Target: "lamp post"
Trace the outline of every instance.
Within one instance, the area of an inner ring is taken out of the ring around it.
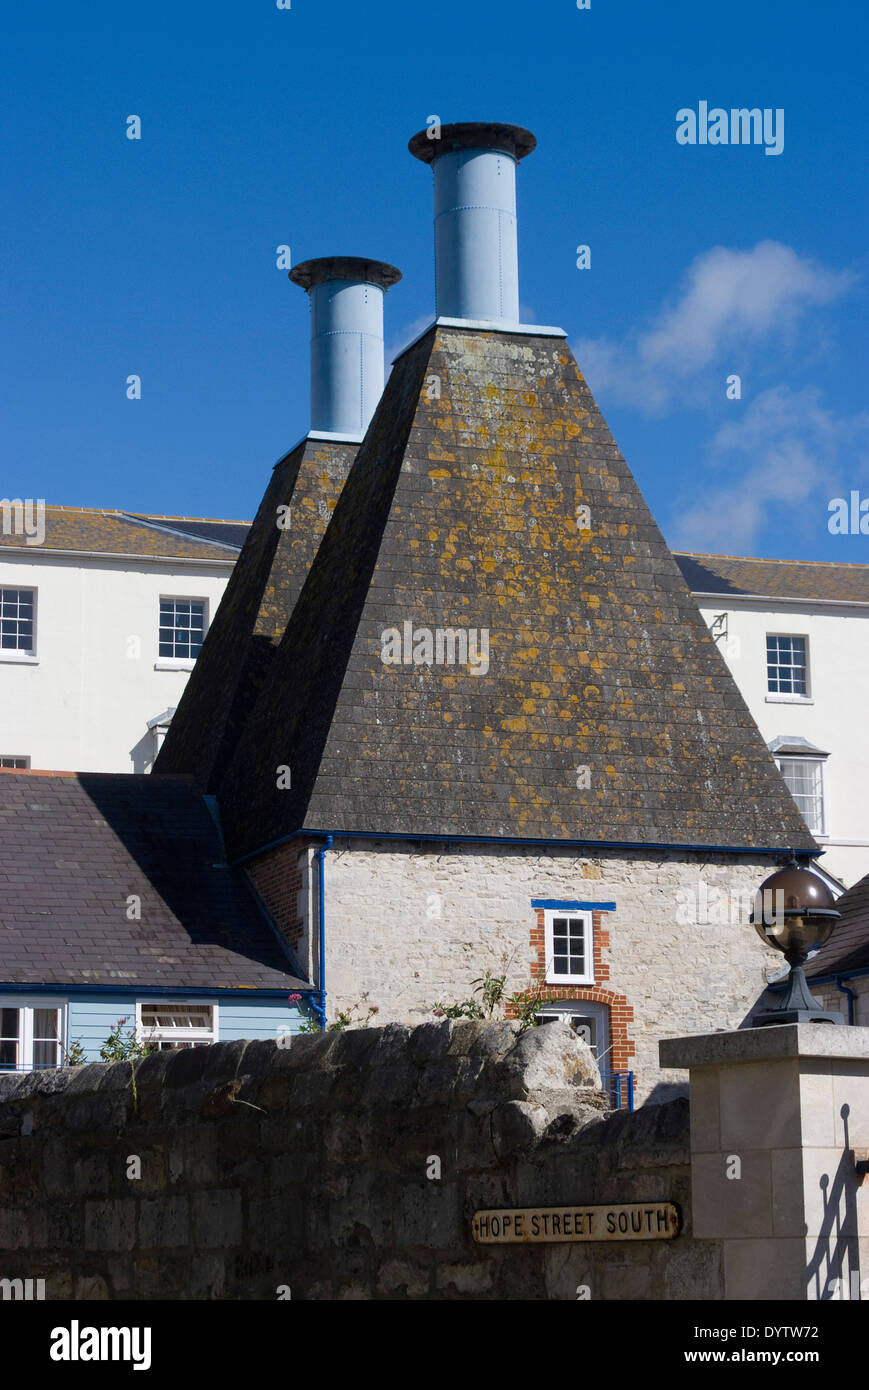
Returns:
[[[822,1022],[845,1024],[842,1012],[827,1011],[811,994],[803,968],[810,951],[826,943],[841,915],[835,907],[833,896],[820,877],[801,867],[793,855],[789,863],[765,880],[757,894],[751,921],[762,940],[782,951],[791,968],[786,996],[778,1008],[758,1011],[752,1015],[751,1023],[754,1027],[792,1023]]]

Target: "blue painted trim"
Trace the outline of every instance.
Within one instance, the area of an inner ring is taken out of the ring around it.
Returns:
[[[211,988],[156,987],[147,985],[135,986],[57,984],[12,984],[0,982],[0,993],[41,994],[76,996],[84,994],[94,994],[108,996],[138,997],[143,995],[169,998],[196,997],[218,999],[286,999],[289,992],[305,995],[315,995],[317,991],[309,987],[287,985],[287,989],[231,989],[218,986]]]
[[[532,899],[531,904],[532,908],[541,909],[589,910],[596,911],[616,911],[616,904],[612,902],[596,902],[574,901],[547,899]]]
[[[319,984],[316,996],[312,996],[311,1006],[324,1032],[326,1028],[325,949],[325,869],[324,864],[326,852],[332,848],[333,838],[332,834],[327,834],[323,844],[315,853],[318,869],[318,906],[319,952],[318,968]]]
[[[837,977],[835,981],[836,989],[847,997],[848,1003],[848,1024],[853,1026],[855,1022],[855,1011],[856,997],[855,992],[846,985],[842,983],[841,977]]]
[[[828,983],[835,983],[841,980],[866,977],[869,973],[869,965],[843,972],[835,971],[826,975],[818,976],[806,976],[810,987],[815,984]]]
[[[235,867],[301,837],[324,839],[330,835],[338,839],[357,839],[398,841],[416,843],[506,845],[536,848],[616,850],[624,849],[660,852],[724,853],[742,855],[782,855],[791,851],[798,858],[818,858],[825,850],[791,850],[780,847],[748,846],[729,846],[683,843],[534,839],[491,836],[467,836],[444,834],[423,834],[411,832],[391,832],[335,830],[331,832],[303,826],[241,856],[232,862],[231,867]]]

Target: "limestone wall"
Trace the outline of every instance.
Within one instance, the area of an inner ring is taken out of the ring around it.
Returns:
[[[419,1023],[430,1017],[434,1001],[464,999],[487,967],[497,974],[509,959],[508,991],[528,989],[537,955],[530,938],[538,923],[531,899],[556,899],[616,903],[604,922],[608,942],[601,952],[605,988],[634,1011],[627,1032],[635,1050],[626,1063],[635,1071],[638,1097],[667,1097],[685,1076],[659,1068],[657,1045],[660,1037],[738,1027],[766,987],[766,967],[781,968],[781,955],[763,945],[751,926],[728,921],[731,905],[748,901],[779,862],[774,859],[636,851],[628,858],[611,851],[585,858],[572,851],[549,852],[468,845],[413,847],[388,843],[337,839],[325,863],[328,1016],[366,995],[380,1010],[380,1020]],[[576,997],[592,997],[579,988]]]
[[[134,1093],[129,1062],[0,1078],[0,1278],[45,1278],[47,1298],[312,1299],[576,1299],[578,1288],[593,1299],[717,1299],[721,1292],[721,1245],[691,1238],[687,1101],[649,1107],[635,1114],[606,1114],[590,1052],[567,1028],[556,1024],[520,1035],[512,1024],[444,1023],[296,1037],[287,1049],[262,1041],[156,1054],[136,1064]],[[476,1246],[471,1235],[471,1217],[478,1208],[664,1201],[680,1204],[688,1226],[675,1240],[516,1246]]]

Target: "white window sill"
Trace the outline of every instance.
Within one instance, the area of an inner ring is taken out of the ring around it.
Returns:
[[[593,978],[587,977],[580,977],[564,976],[562,975],[557,977],[547,977],[545,983],[547,986],[558,987],[562,986],[569,987],[577,986],[590,987],[594,986],[595,982]],[[563,1002],[566,1004],[571,1001],[550,1001],[554,1006]]]
[[[154,665],[154,670],[179,671],[184,671],[188,672],[193,670],[195,665],[195,659],[182,659],[158,659]]]
[[[39,659],[32,654],[16,653],[7,650],[5,651],[0,651],[0,663],[31,665],[39,664]]]
[[[807,705],[814,705],[814,698],[801,695],[767,694],[765,697],[765,703],[777,703]]]

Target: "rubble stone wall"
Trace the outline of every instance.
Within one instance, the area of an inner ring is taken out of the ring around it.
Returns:
[[[716,1299],[722,1297],[721,1244],[691,1236],[688,1107],[684,1098],[629,1114],[607,1112],[590,1049],[561,1023],[520,1033],[516,1024],[462,1021],[296,1036],[286,1048],[269,1041],[235,1042],[151,1055],[133,1065],[127,1062],[0,1078],[0,1279],[44,1279],[47,1299],[521,1299]],[[676,1201],[686,1226],[674,1240],[487,1246],[474,1243],[471,1218],[478,1208]]]

